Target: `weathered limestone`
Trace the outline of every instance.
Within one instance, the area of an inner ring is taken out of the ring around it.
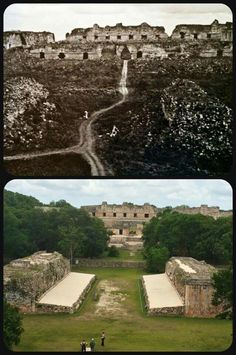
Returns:
[[[70,269],[69,261],[60,254],[56,252],[51,253],[47,253],[43,251],[40,251],[28,257],[20,259],[14,260],[4,267],[4,295],[9,302],[17,306],[23,311],[35,311],[35,302],[40,298],[43,293],[56,284],[69,273]]]
[[[188,24],[181,24],[176,26],[172,33],[171,38],[174,39],[197,40],[210,40],[229,41],[229,42],[233,40],[233,26],[231,22],[226,22],[225,24],[221,24],[215,19],[211,25]]]
[[[55,40],[54,34],[50,32],[42,32],[22,31],[6,31],[5,33],[4,31],[3,42],[4,48],[7,49],[17,47],[21,47],[21,46],[25,48],[35,45],[45,45],[49,43],[53,43]]]
[[[80,306],[83,301],[96,278],[95,274],[88,274],[82,273],[70,272],[61,281],[49,290],[43,295],[41,297],[37,303],[37,309],[42,312],[46,312],[50,311],[55,312],[68,312],[72,313]]]
[[[190,257],[173,257],[166,263],[166,274],[180,295],[185,305],[185,310],[184,312],[185,316],[196,317],[213,317],[219,313],[221,309],[221,306],[216,307],[211,304],[212,297],[214,289],[213,288],[211,278],[216,271],[214,267],[208,264],[203,261],[199,261]]]
[[[85,29],[81,28],[77,28],[72,30],[71,34],[67,33],[66,36],[66,40],[72,42],[77,41],[108,42],[120,42],[124,41],[126,42],[139,41],[158,40],[167,38],[168,36],[165,32],[164,27],[156,26],[151,26],[146,23],[142,23],[141,25],[137,26],[123,26],[122,23],[119,23],[114,26],[109,26],[101,27],[96,24],[91,28],[87,28]]]
[[[142,279],[147,310],[151,314],[182,314],[189,317],[214,317],[221,312],[222,308],[221,306],[213,306],[211,302],[214,290],[213,288],[211,279],[216,270],[213,266],[207,264],[203,261],[199,261],[190,257],[173,257],[166,263],[166,269],[164,274],[150,275],[143,276]]]
[[[143,223],[150,220],[152,217],[156,216],[158,210],[155,206],[145,203],[143,206],[135,205],[131,203],[124,203],[121,205],[112,204],[112,205],[107,204],[107,202],[103,202],[102,205],[92,206],[81,206],[85,209],[92,215],[102,219],[106,227],[111,229],[115,235],[123,235],[128,236],[133,234],[136,235],[142,235]]]
[[[166,274],[149,275],[142,276],[142,281],[147,310],[148,310],[148,314],[156,315],[167,314],[174,314],[176,315],[183,314],[184,310],[184,305],[182,300],[175,288],[171,283]]]

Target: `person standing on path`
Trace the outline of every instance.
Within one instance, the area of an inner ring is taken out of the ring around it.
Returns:
[[[95,350],[95,343],[96,345],[94,338],[92,338],[90,342],[91,353],[92,352],[96,351]]]
[[[105,335],[104,330],[101,335],[101,346],[102,346],[106,345],[104,344],[105,340]]]
[[[81,352],[86,352],[86,346],[87,344],[85,340],[84,340],[80,343],[81,347]]]

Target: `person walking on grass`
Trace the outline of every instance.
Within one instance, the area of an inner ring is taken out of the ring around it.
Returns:
[[[96,345],[94,338],[92,338],[90,342],[91,353],[92,352],[96,351],[95,350],[95,343]]]
[[[84,340],[80,343],[81,347],[81,352],[86,352],[86,346],[87,344],[85,340]]]
[[[106,345],[104,344],[105,340],[105,335],[104,330],[101,335],[101,346],[102,346]]]

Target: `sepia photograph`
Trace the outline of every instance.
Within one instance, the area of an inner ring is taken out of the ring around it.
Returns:
[[[226,181],[213,179],[209,180],[145,179],[12,179],[4,188],[4,262],[3,273],[4,315],[3,336],[6,347],[17,352],[84,352],[88,351],[109,352],[219,352],[227,350],[232,345],[233,287],[232,255],[233,249],[232,224],[232,188]]]
[[[65,176],[88,177],[92,176],[141,177],[178,177],[217,176],[232,172],[232,97],[233,23],[231,9],[224,4],[146,4],[142,3],[120,4],[27,4],[11,4],[4,12],[4,31],[3,35],[4,55],[4,165],[7,172],[15,176]]]

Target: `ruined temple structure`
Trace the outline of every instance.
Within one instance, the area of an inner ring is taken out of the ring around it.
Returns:
[[[155,206],[145,203],[143,206],[125,202],[121,205],[113,204],[109,204],[103,201],[101,205],[87,206],[81,206],[82,208],[87,210],[90,214],[92,216],[102,219],[106,227],[112,230],[115,235],[141,235],[143,227],[143,223],[148,221],[157,214],[158,210]]]
[[[144,203],[144,205],[137,205],[130,203],[125,202],[121,205],[113,204],[109,204],[103,201],[101,205],[81,206],[82,208],[87,210],[91,216],[97,217],[102,219],[106,227],[112,230],[115,235],[138,235],[142,234],[143,224],[150,220],[153,217],[157,216],[158,213],[162,213],[166,208],[160,208],[155,206],[148,203]],[[198,207],[178,206],[171,209],[174,213],[174,211],[181,213],[190,214],[201,214],[215,218],[230,216],[232,215],[232,211],[224,211],[220,210],[218,206],[214,206],[210,207],[207,205],[202,205]]]
[[[5,49],[8,49],[16,47],[20,47],[27,48],[36,45],[46,45],[50,43],[53,43],[55,40],[54,34],[50,32],[42,32],[22,31],[6,31],[5,33],[4,31],[3,41],[3,45]]]
[[[224,24],[220,24],[218,20],[214,20],[212,24],[210,25],[188,24],[181,24],[176,26],[172,33],[171,37],[172,39],[191,40],[213,40],[229,42],[233,41],[233,25],[231,22],[227,22]]]
[[[173,257],[167,262],[164,274],[148,275],[143,276],[142,280],[147,310],[149,314],[161,315],[164,314],[177,314],[189,317],[206,317],[204,318],[214,317],[222,311],[222,306],[212,306],[212,298],[214,290],[212,284],[212,276],[217,270],[212,266],[203,261],[199,261],[190,257]]]
[[[84,42],[88,41],[97,42],[130,42],[130,43],[134,42],[153,41],[157,41],[161,39],[166,39],[169,37],[165,32],[164,27],[156,26],[151,26],[145,22],[140,25],[136,26],[125,26],[119,23],[114,26],[109,26],[101,27],[97,24],[94,24],[92,28],[85,28],[87,29],[79,28],[73,29],[71,33],[66,33],[66,40],[73,42]]]
[[[88,211],[90,215],[102,219],[106,228],[110,229],[112,233],[110,237],[109,247],[113,245],[119,248],[134,250],[140,249],[143,247],[142,234],[144,224],[159,213],[161,213],[166,209],[157,207],[148,203],[142,205],[136,205],[132,203],[124,203],[121,205],[113,204],[109,204],[103,201],[101,205],[81,206],[84,209]],[[171,211],[180,213],[191,214],[201,214],[212,217],[215,219],[221,217],[231,216],[233,211],[221,211],[218,206],[212,207],[208,207],[208,205],[202,205],[198,207],[179,206],[171,209]]]
[[[49,253],[45,251],[39,251],[30,256],[14,260],[4,266],[4,296],[9,303],[18,307],[23,312],[49,312],[53,311],[60,312],[72,312],[77,309],[82,302],[95,279],[95,275],[91,274],[85,274],[70,272],[70,261],[57,252]]]
[[[101,27],[97,24],[89,28],[75,28],[71,32],[66,34],[65,40],[56,42],[54,40],[54,35],[49,32],[32,32],[10,31],[4,33],[4,47],[7,49],[15,47],[29,48],[30,55],[40,59],[68,59],[85,60],[89,59],[93,60],[119,58],[128,60],[131,59],[150,59],[155,58],[162,59],[176,57],[188,57],[192,55],[202,57],[227,57],[232,56],[233,50],[232,44],[233,38],[233,32],[232,23],[220,24],[216,19],[211,25],[177,25],[170,37],[166,33],[164,27],[160,26],[151,26],[145,22],[137,26],[125,26],[119,23],[114,26],[109,26]]]

